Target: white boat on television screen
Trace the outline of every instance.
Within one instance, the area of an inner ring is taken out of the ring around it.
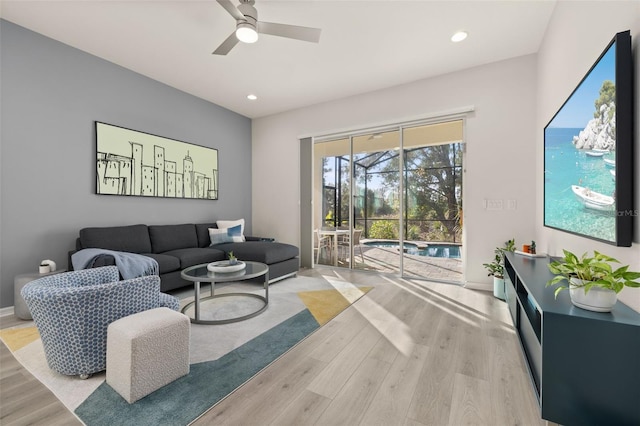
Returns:
[[[615,160],[610,159],[606,158],[604,158],[605,165],[611,167],[615,167],[616,165],[616,164]]]
[[[586,154],[587,156],[592,157],[603,157],[605,153],[606,152],[598,151],[587,151]]]
[[[578,199],[587,208],[604,211],[613,211],[615,208],[615,198],[593,191],[588,188],[576,185],[572,185],[572,190]]]
[[[615,181],[616,174],[616,170],[615,169],[611,169],[613,170],[610,170],[610,174],[611,174],[614,181]]]

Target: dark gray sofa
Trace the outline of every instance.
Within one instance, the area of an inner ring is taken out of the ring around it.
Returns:
[[[127,226],[95,227],[81,229],[76,242],[76,251],[87,248],[98,248],[142,254],[158,261],[162,292],[193,284],[180,278],[181,271],[190,266],[227,259],[230,251],[240,260],[261,262],[269,265],[269,281],[273,282],[295,275],[299,268],[299,248],[293,245],[275,242],[270,239],[246,236],[246,241],[218,244],[210,247],[209,228],[217,228],[216,223],[201,223],[203,224],[149,225],[140,224]],[[115,263],[112,256],[103,255],[93,261],[91,267],[111,265]],[[69,261],[69,270],[73,269],[71,261]]]

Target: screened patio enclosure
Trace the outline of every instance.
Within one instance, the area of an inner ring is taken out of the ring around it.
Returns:
[[[317,262],[362,269],[384,270],[412,276],[458,282],[462,281],[462,162],[463,156],[462,120],[394,129],[387,131],[373,132],[314,143],[314,162],[317,166],[314,172],[314,226],[330,239],[328,249],[316,255]],[[354,231],[358,233],[359,241],[355,241]]]

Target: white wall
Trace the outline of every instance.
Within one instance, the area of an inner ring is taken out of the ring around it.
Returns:
[[[387,124],[473,105],[476,110],[468,117],[466,131],[467,152],[465,166],[463,203],[466,232],[464,243],[467,249],[466,280],[470,282],[490,283],[482,264],[492,258],[494,248],[513,236],[519,243],[531,241],[534,237],[536,175],[535,146],[540,129],[536,125],[536,56],[529,55],[391,88],[253,120],[252,127],[253,161],[253,234],[274,236],[281,241],[300,244],[299,213],[299,167],[310,167],[299,163],[299,137],[321,135],[339,130],[363,128],[373,124]],[[483,199],[517,200],[517,210],[489,211],[483,209]]]
[[[597,59],[617,32],[631,30],[635,70],[635,211],[640,210],[640,115],[640,82],[638,78],[640,67],[640,2],[634,1],[616,2],[612,1],[602,2],[558,2],[538,54],[538,118],[536,128],[536,153],[537,165],[535,169],[537,186],[536,232],[540,249],[554,255],[561,255],[563,247],[577,254],[597,250],[616,258],[624,264],[629,264],[631,270],[640,271],[640,219],[636,215],[634,243],[631,248],[620,248],[543,227],[543,135],[541,131]],[[640,312],[640,289],[624,289],[618,299]]]

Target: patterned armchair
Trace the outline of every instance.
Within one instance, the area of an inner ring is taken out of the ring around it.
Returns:
[[[119,273],[116,265],[51,275],[35,280],[25,286],[22,290],[22,295],[31,313],[42,340],[46,358],[50,368],[64,375],[78,375],[82,378],[106,369],[106,352],[107,328],[110,323],[123,317],[143,311],[159,307],[168,307],[177,311],[179,307],[178,299],[174,297],[160,292],[160,278],[154,275],[119,281]]]

